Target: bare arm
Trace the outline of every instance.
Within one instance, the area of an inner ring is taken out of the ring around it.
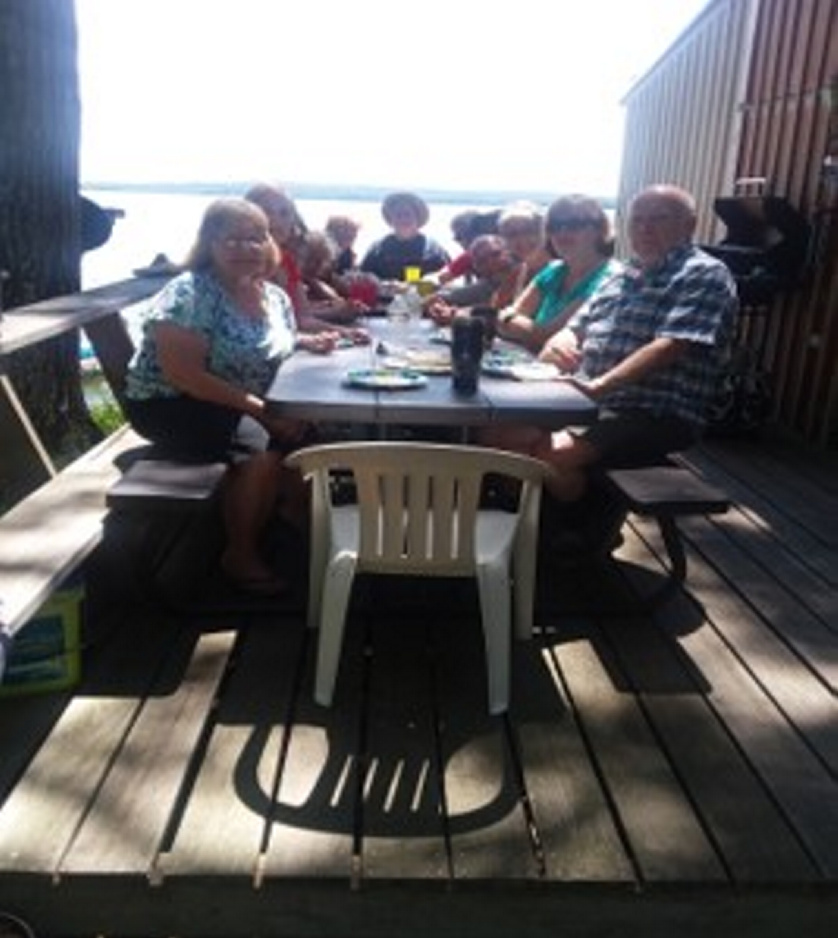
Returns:
[[[541,290],[532,282],[527,285],[523,291],[511,305],[500,311],[498,319],[500,334],[507,335],[512,338],[519,338],[522,330],[529,332],[533,325],[533,319],[541,301]]]
[[[603,375],[584,383],[585,390],[591,396],[595,398],[625,386],[636,384],[650,375],[667,367],[683,356],[690,345],[688,341],[666,337],[659,337],[641,347]]]
[[[155,327],[155,334],[158,360],[164,376],[172,386],[190,396],[226,407],[257,418],[261,417],[263,402],[258,397],[209,372],[206,366],[209,344],[206,338],[196,331],[169,322],[160,322]]]
[[[206,365],[209,344],[205,337],[197,332],[172,323],[160,322],[155,328],[158,360],[166,380],[178,390],[192,397],[220,405],[250,416],[262,424],[271,434],[279,439],[297,439],[305,429],[305,425],[299,421],[267,416],[265,402],[262,398],[236,386],[208,371]]]
[[[515,302],[499,314],[499,333],[504,336],[520,343],[537,355],[550,337],[555,335],[585,301],[580,298],[569,304],[557,315],[546,324],[542,325],[535,322],[535,317],[541,302],[542,294],[538,287],[532,281]]]

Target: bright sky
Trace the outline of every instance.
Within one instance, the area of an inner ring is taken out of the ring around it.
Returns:
[[[274,179],[285,182],[350,183],[479,190],[522,189],[610,194],[617,186],[623,119],[620,101],[627,90],[707,4],[708,0],[469,0],[228,0],[76,0],[79,33],[82,106],[82,181]]]

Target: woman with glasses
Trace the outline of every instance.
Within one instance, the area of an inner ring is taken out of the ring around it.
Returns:
[[[281,363],[298,346],[305,346],[317,337],[298,334],[290,301],[283,290],[268,281],[280,260],[265,213],[248,200],[219,199],[208,206],[183,272],[172,280],[149,303],[144,315],[141,343],[129,366],[126,385],[125,413],[134,428],[154,445],[155,455],[187,462],[224,461],[230,464],[225,490],[224,517],[227,543],[221,558],[222,570],[233,584],[252,593],[277,594],[286,586],[260,554],[259,540],[280,499],[285,480],[282,455],[302,441],[309,428],[304,423],[268,417],[263,396]],[[285,496],[288,510],[295,514],[299,504],[296,491]]]
[[[613,242],[610,221],[601,206],[596,200],[583,195],[568,195],[555,200],[548,208],[545,219],[545,230],[549,247],[556,259],[549,262],[533,278],[514,302],[499,313],[497,330],[504,337],[520,343],[536,354],[541,349],[548,338],[558,331],[574,312],[621,268],[613,258]]]

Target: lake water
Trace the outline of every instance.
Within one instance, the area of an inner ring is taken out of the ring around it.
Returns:
[[[111,238],[104,246],[83,255],[82,284],[85,289],[131,277],[134,268],[145,266],[159,253],[163,253],[176,262],[182,260],[192,245],[201,217],[206,207],[216,196],[203,194],[168,194],[98,189],[85,194],[103,207],[123,209],[125,216],[116,220]],[[321,229],[331,214],[348,214],[362,223],[356,246],[360,256],[369,244],[389,230],[381,215],[379,201],[312,199],[297,199],[296,204],[308,226],[314,229]],[[429,203],[432,217],[424,230],[453,252],[458,249],[451,238],[450,221],[455,214],[473,205],[464,203]],[[487,210],[492,206],[480,205],[479,210]]]

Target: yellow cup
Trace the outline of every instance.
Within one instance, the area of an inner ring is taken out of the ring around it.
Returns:
[[[418,266],[406,266],[404,269],[404,280],[408,283],[418,283],[422,276],[422,269]]]

